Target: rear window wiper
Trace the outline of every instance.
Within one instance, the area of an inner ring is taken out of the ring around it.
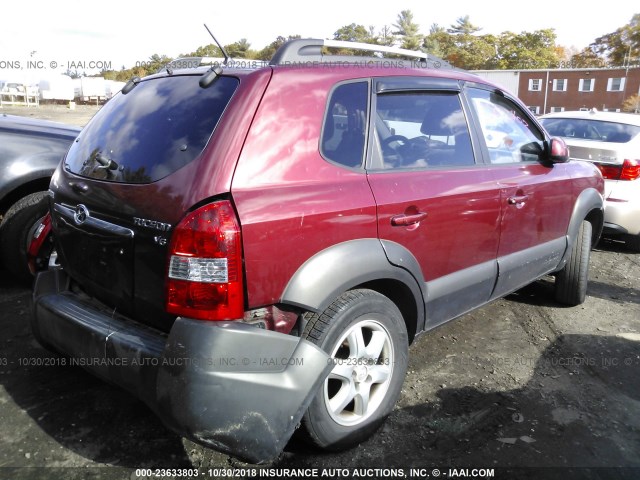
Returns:
[[[95,160],[101,165],[94,168],[98,169],[116,170],[118,169],[118,165],[115,161],[104,156],[99,152],[95,155]]]

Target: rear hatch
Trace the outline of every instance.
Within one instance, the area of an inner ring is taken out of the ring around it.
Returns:
[[[191,205],[190,191],[202,176],[198,166],[203,151],[240,83],[237,77],[221,76],[208,89],[198,86],[199,75],[164,75],[141,80],[128,94],[119,94],[107,103],[84,129],[71,147],[63,163],[52,180],[51,189],[54,195],[52,216],[59,257],[64,268],[85,292],[101,301],[109,311],[118,312],[167,331],[174,319],[164,311],[164,289],[167,266],[167,248],[173,228]]]

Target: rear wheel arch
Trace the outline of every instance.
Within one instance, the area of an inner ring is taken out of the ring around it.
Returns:
[[[593,209],[586,215],[585,220],[592,224],[592,246],[595,246],[598,242],[602,234],[604,223],[604,214],[603,210],[597,209]]]
[[[572,250],[578,236],[582,222],[586,220],[591,223],[592,229],[592,240],[591,244],[595,245],[599,239],[604,225],[604,201],[602,195],[595,188],[589,188],[582,191],[576,200],[567,231],[567,237],[568,247],[558,267],[558,271],[562,269],[570,259]]]
[[[291,305],[310,312],[321,313],[339,297],[347,291],[364,288],[372,290],[388,298],[398,307],[404,318],[410,342],[423,328],[425,311],[422,288],[424,284],[419,282],[416,277],[422,278],[421,272],[411,272],[390,262],[379,239],[372,238],[348,241],[330,247],[318,253],[304,263],[293,276],[285,289],[281,298],[281,303]],[[406,256],[414,257],[407,251]]]

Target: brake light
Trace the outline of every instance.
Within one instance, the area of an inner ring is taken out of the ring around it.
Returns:
[[[640,160],[633,160],[625,159],[623,165],[596,164],[605,179],[614,180],[637,180],[640,176]]]
[[[175,227],[170,243],[166,295],[166,311],[172,314],[205,320],[230,320],[244,318],[244,299],[241,236],[240,226],[230,201],[219,201],[202,207],[189,214]]]
[[[40,267],[37,263],[40,252],[52,229],[51,224],[51,216],[48,211],[45,216],[38,225],[35,230],[27,248],[28,267],[31,273],[35,275]]]
[[[620,180],[637,180],[640,176],[640,160],[631,160],[625,159],[620,176]]]

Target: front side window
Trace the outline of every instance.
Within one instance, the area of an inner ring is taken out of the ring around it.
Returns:
[[[496,93],[479,89],[469,89],[469,97],[477,115],[488,151],[491,163],[507,163],[539,161],[544,151],[544,135],[530,122],[529,118],[520,107],[510,100]]]
[[[360,81],[339,85],[333,92],[330,98],[325,119],[320,145],[322,154],[326,159],[348,167],[360,167],[363,162],[368,111],[368,83]]]
[[[377,157],[381,160],[371,168],[384,169],[443,167],[451,167],[471,165],[475,163],[468,125],[458,93],[424,92],[411,92],[409,93],[386,93],[377,95],[375,117],[375,140],[380,153]]]

